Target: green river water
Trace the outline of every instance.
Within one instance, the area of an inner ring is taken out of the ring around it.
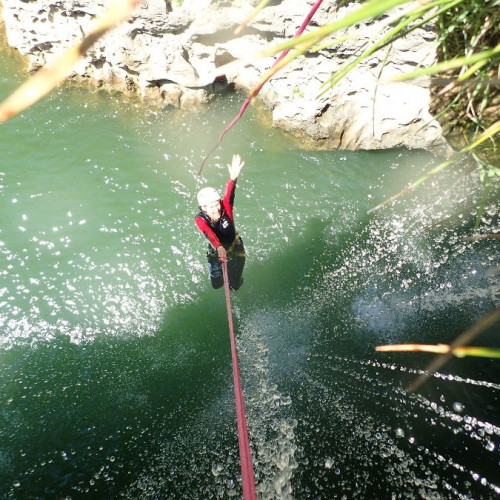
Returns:
[[[461,167],[447,171],[390,206],[368,215],[369,209],[414,181],[439,161],[427,153],[403,150],[363,152],[301,150],[285,133],[269,128],[258,119],[257,108],[250,108],[207,165],[202,178],[196,174],[202,159],[242,103],[241,94],[216,100],[205,113],[193,114],[171,109],[151,111],[115,95],[65,87],[0,127],[0,424],[0,499],[197,499],[241,497],[241,486],[228,326],[223,290],[211,290],[205,267],[205,240],[194,225],[196,191],[208,183],[222,190],[231,156],[239,152],[245,161],[236,196],[236,223],[247,250],[244,286],[233,295],[235,325],[258,497],[263,499],[496,498],[500,492],[500,360],[467,358],[452,360],[413,394],[405,389],[434,358],[429,354],[375,353],[376,345],[394,343],[448,343],[500,303],[498,239],[469,241],[482,191],[476,176]],[[0,98],[4,98],[25,76],[17,62],[1,55]],[[485,234],[499,231],[498,194],[492,191],[482,214],[481,230]],[[475,345],[498,346],[498,327],[480,336]]]

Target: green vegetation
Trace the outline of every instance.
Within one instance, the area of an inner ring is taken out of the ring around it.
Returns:
[[[471,151],[470,155],[475,163],[486,194],[495,187],[500,178],[499,142],[500,88],[500,1],[466,0],[442,13],[438,18],[437,27],[440,35],[439,46],[439,56],[441,61],[465,60],[464,64],[447,71],[444,78],[434,82],[432,111],[436,114],[443,127],[444,134],[454,147],[465,147],[488,129],[493,132],[490,138]],[[488,57],[476,58],[481,54],[487,54]],[[476,221],[476,230],[479,225],[479,215]],[[473,57],[478,59],[474,62],[470,62]]]
[[[447,72],[443,81],[435,81],[435,109],[446,119],[442,120],[447,136],[458,139],[458,132],[466,136],[462,141],[467,141],[467,137],[473,136],[485,130],[497,120],[500,112],[500,76],[499,72],[500,50],[500,1],[467,0],[444,12],[438,17],[437,26],[440,35],[439,44],[439,56],[442,61],[450,61],[459,58],[470,59],[478,54],[496,51],[489,56],[474,63],[467,63]]]
[[[500,59],[500,0],[421,0],[417,2],[408,0],[371,0],[360,3],[360,7],[335,23],[323,26],[307,34],[261,52],[255,58],[266,57],[285,50],[290,50],[289,54],[264,77],[265,82],[278,71],[300,55],[326,47],[330,47],[349,39],[349,35],[334,39],[333,34],[364,21],[386,17],[383,22],[387,28],[366,51],[344,64],[325,84],[325,89],[335,85],[355,67],[368,57],[391,44],[424,24],[434,23],[439,36],[439,63],[431,67],[421,68],[410,74],[402,75],[398,80],[406,80],[425,76],[433,76],[431,82],[434,94],[433,111],[444,127],[444,132],[450,142],[459,152],[412,185],[386,202],[406,193],[443,169],[460,161],[466,156],[475,162],[480,177],[488,189],[500,179],[500,172],[498,156],[500,124],[498,117],[500,109],[500,75],[498,70]],[[262,9],[263,1],[256,10]]]

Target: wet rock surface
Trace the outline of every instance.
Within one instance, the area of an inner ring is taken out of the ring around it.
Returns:
[[[234,30],[257,3],[199,0],[179,3],[166,0],[144,0],[131,20],[118,27],[95,45],[73,71],[72,79],[89,81],[93,85],[140,96],[147,105],[163,107],[170,106],[197,111],[225,91],[235,88],[247,92],[254,88],[273,63],[276,56],[255,60],[245,65],[234,66],[219,74],[217,67],[292,38],[313,5],[296,0],[276,1],[261,11],[251,24],[235,36]],[[391,28],[388,23],[394,12],[378,21],[360,24],[334,35],[338,39],[351,34],[348,40],[299,57],[265,84],[258,96],[272,113],[272,124],[297,136],[305,147],[319,149],[373,150],[400,147],[428,150],[445,157],[451,152],[439,125],[429,112],[430,94],[427,82],[386,83],[390,76],[432,64],[436,57],[436,36],[430,26],[420,28],[365,60],[332,88],[325,84],[332,74],[359,55]],[[99,0],[3,0],[3,16],[8,44],[18,50],[27,60],[30,72],[47,64],[64,49],[74,44],[89,30],[92,23],[104,10],[105,3]],[[355,1],[341,7],[335,2],[325,2],[316,13],[306,32],[318,26],[333,23],[359,7]]]

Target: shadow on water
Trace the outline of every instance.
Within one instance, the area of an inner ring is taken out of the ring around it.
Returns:
[[[2,403],[2,434],[0,494],[10,498],[47,497],[56,494],[92,493],[103,497],[127,484],[147,455],[153,453],[181,427],[185,427],[198,418],[200,410],[215,397],[221,383],[228,375],[229,352],[226,343],[223,297],[207,298],[200,315],[200,303],[184,306],[170,312],[164,326],[156,335],[139,338],[99,337],[92,343],[73,344],[62,334],[52,341],[31,347],[16,346],[2,354],[2,393],[6,399]]]
[[[496,466],[493,454],[484,451],[495,444],[494,412],[499,402],[489,385],[478,380],[478,370],[498,372],[490,361],[455,360],[444,373],[456,374],[450,379],[434,379],[419,394],[409,395],[404,387],[426,364],[422,357],[397,355],[389,358],[373,352],[374,346],[393,328],[402,337],[411,332],[426,340],[446,326],[447,335],[458,334],[471,319],[469,312],[461,311],[461,302],[436,309],[427,305],[426,293],[438,282],[449,282],[454,269],[468,263],[465,253],[440,268],[430,283],[419,282],[411,289],[412,307],[405,292],[398,297],[390,277],[380,278],[376,289],[362,272],[336,276],[337,286],[324,278],[341,266],[357,247],[368,247],[367,218],[350,232],[338,232],[336,244],[329,237],[332,221],[310,218],[299,235],[262,263],[251,257],[257,246],[247,241],[248,255],[244,288],[232,295],[258,487],[261,498],[335,498],[341,496],[384,499],[396,491],[404,491],[411,497],[428,496],[451,497],[460,492],[485,492],[477,481],[494,477]],[[196,302],[167,310],[162,326],[154,335],[138,337],[100,336],[90,343],[74,344],[65,335],[32,347],[18,345],[2,353],[1,467],[0,498],[51,498],[58,496],[105,498],[202,498],[240,495],[239,466],[224,292],[210,290],[207,278],[205,290]],[[385,321],[395,310],[400,319],[379,325],[380,318],[360,317],[360,296]],[[474,250],[489,252],[491,243],[483,243]],[[463,382],[470,369],[473,385]],[[474,284],[479,290],[484,282],[478,277]],[[406,279],[416,271],[408,267]]]
[[[247,273],[250,279],[245,278],[245,286],[238,295],[238,302],[245,303],[247,308],[253,310],[269,302],[275,307],[288,304],[293,300],[293,295],[301,293],[301,287],[307,281],[314,280],[320,270],[315,268],[315,264],[324,251],[322,233],[330,222],[315,218],[311,218],[305,222],[302,233],[292,243],[285,245],[279,244],[279,253],[264,261],[254,264]],[[258,252],[258,244],[254,251]]]
[[[213,352],[217,351],[213,369],[214,380],[209,383],[216,386],[202,405],[200,420],[184,427],[172,442],[164,442],[161,449],[138,475],[127,490],[127,498],[199,498],[240,496],[240,463],[237,440],[232,379],[229,373],[231,362],[229,355],[227,318],[222,290],[210,291],[193,306],[189,307],[177,317],[184,329],[186,321],[195,321],[198,326],[207,312],[218,315],[216,328],[212,325],[213,319],[207,318],[207,323],[219,338]],[[243,287],[232,296],[242,382],[245,394],[249,429],[251,437],[258,494],[271,499],[276,493],[269,494],[266,484],[278,481],[283,474],[281,461],[283,450],[277,440],[276,422],[283,418],[279,406],[279,398],[273,393],[273,412],[267,412],[269,394],[263,386],[256,383],[255,374],[262,375],[262,363],[267,357],[266,353],[255,350],[259,340],[248,327],[248,316],[266,319],[269,309],[276,310],[289,303],[310,275],[314,260],[321,254],[321,246],[311,242],[321,242],[321,233],[328,222],[312,219],[306,223],[301,239],[293,241],[282,251],[261,263],[252,262],[251,244],[247,243],[247,265],[244,272],[245,282]],[[267,341],[288,345],[288,334],[272,325],[272,338]],[[287,369],[284,360],[272,359],[273,370]],[[274,378],[273,374],[265,373],[265,383],[270,382],[267,377]],[[226,379],[222,385],[220,380],[221,370]],[[301,343],[301,338],[292,339],[292,344]],[[215,394],[220,388],[224,394]],[[178,449],[172,454],[173,445]],[[201,389],[206,386],[206,377]]]
[[[15,346],[2,353],[1,379],[2,383],[1,469],[0,498],[19,498],[91,495],[95,498],[136,494],[177,498],[190,492],[192,499],[202,492],[211,493],[218,487],[239,490],[239,461],[236,436],[227,318],[223,290],[210,290],[207,278],[207,289],[195,303],[179,306],[167,312],[162,327],[155,335],[141,337],[97,336],[93,342],[72,343],[66,335],[31,346]],[[300,241],[291,243],[284,251],[261,264],[253,264],[250,254],[245,274],[245,285],[233,298],[236,306],[253,312],[264,304],[276,307],[286,303],[301,286],[321,252],[320,235],[326,224],[319,220],[310,220]],[[219,473],[213,470],[213,461],[223,464],[224,471]]]

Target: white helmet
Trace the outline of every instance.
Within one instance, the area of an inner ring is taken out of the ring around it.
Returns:
[[[221,199],[219,194],[215,188],[209,187],[205,187],[198,192],[197,198],[199,206],[204,206]]]

